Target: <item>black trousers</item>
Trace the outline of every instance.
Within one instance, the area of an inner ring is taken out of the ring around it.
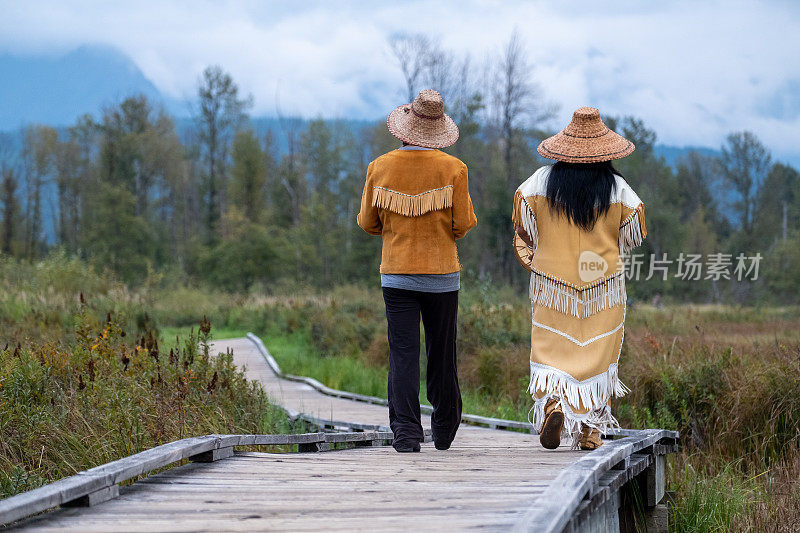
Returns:
[[[388,393],[390,426],[396,443],[410,443],[423,441],[423,429],[421,423],[419,399],[420,369],[419,365],[420,343],[419,325],[421,316],[425,333],[427,360],[427,397],[433,407],[432,426],[434,441],[438,443],[449,444],[455,436],[461,419],[462,404],[457,374],[456,349],[456,331],[458,300],[458,291],[439,293],[430,293],[383,287],[388,327],[389,358]]]

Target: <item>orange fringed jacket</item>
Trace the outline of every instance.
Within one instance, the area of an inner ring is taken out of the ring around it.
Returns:
[[[380,272],[384,274],[446,274],[461,271],[455,240],[463,237],[477,222],[468,188],[468,173],[466,165],[458,159],[438,150],[395,150],[377,158],[369,165],[357,223],[366,233],[383,236],[382,257]]]

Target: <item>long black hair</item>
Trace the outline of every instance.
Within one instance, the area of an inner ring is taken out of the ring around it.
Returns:
[[[589,231],[593,228],[598,218],[608,211],[612,194],[616,186],[615,174],[619,175],[610,161],[595,163],[567,163],[559,161],[553,165],[547,179],[546,195],[549,206],[558,216],[564,215],[570,221],[582,229]]]

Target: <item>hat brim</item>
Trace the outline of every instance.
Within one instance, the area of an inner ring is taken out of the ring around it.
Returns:
[[[631,154],[635,149],[635,144],[612,130],[608,129],[603,135],[592,137],[579,137],[567,134],[563,131],[542,141],[536,150],[543,157],[564,162],[577,163],[588,163],[608,161],[622,158]]]
[[[445,114],[436,119],[429,119],[416,116],[411,111],[411,104],[406,104],[398,107],[391,112],[387,119],[387,127],[392,134],[405,143],[428,148],[444,148],[450,146],[456,142],[459,136],[459,129],[451,117]]]

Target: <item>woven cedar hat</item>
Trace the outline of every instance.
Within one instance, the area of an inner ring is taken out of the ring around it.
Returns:
[[[635,149],[634,144],[607,127],[601,119],[598,109],[589,107],[581,107],[574,112],[572,120],[566,128],[557,134],[542,141],[538,147],[538,153],[544,157],[570,163],[592,163],[612,160],[621,158],[631,154]]]
[[[459,130],[453,119],[444,113],[444,105],[441,95],[436,91],[428,89],[421,91],[412,103],[400,106],[391,112],[387,120],[387,125],[390,132],[405,143],[428,148],[445,148],[455,143],[459,136]]]

